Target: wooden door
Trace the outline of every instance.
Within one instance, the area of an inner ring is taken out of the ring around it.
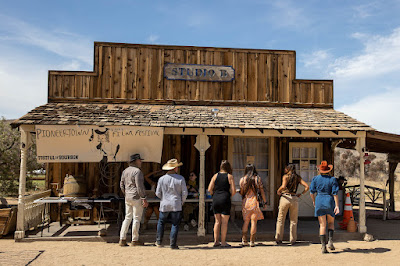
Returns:
[[[318,174],[317,167],[320,164],[322,156],[322,143],[293,143],[289,143],[289,162],[295,164],[296,168],[296,172],[302,177],[302,179],[310,185],[313,178],[315,176]],[[300,197],[299,206],[299,217],[307,217],[314,216],[314,207],[309,192]],[[302,192],[305,188],[299,184],[298,193]]]

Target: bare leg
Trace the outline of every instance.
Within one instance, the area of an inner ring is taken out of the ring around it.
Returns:
[[[152,206],[148,206],[150,207],[146,208],[144,220],[143,227],[144,230],[148,229],[147,228],[148,223],[153,213],[153,208]]]
[[[329,215],[326,215],[327,219],[328,227],[328,229],[334,230],[334,224],[335,218]]]
[[[250,224],[250,220],[244,220],[244,222],[242,228],[242,245],[244,246],[248,245],[247,237],[249,222]]]
[[[255,237],[257,230],[257,221],[255,213],[251,218],[251,222],[250,239],[250,246],[253,247],[255,246]]]
[[[222,215],[221,233],[221,244],[222,246],[226,246],[227,245],[226,241],[226,237],[228,228],[228,220],[229,222],[230,215],[223,215],[222,213],[221,217]]]
[[[220,235],[221,225],[222,221],[220,220],[222,219],[221,214],[215,214],[214,217],[215,217],[214,232],[214,245],[219,245],[220,243],[219,237]]]
[[[159,218],[159,212],[160,214],[159,210],[159,206],[155,206],[154,208],[154,212],[158,221]]]
[[[320,224],[319,233],[321,235],[326,235],[326,226],[327,222],[326,219],[326,215],[322,215],[324,216],[318,216],[319,226]]]

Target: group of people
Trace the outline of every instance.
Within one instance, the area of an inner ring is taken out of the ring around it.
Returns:
[[[285,219],[288,212],[290,219],[290,243],[295,246],[297,238],[298,204],[299,198],[309,190],[315,209],[315,215],[318,219],[320,227],[319,231],[322,253],[328,253],[327,249],[334,250],[333,239],[335,215],[339,214],[339,202],[337,194],[339,188],[337,180],[329,174],[334,167],[323,160],[318,167],[319,174],[313,178],[310,186],[297,174],[293,163],[286,166],[281,185],[276,192],[280,196],[279,205],[279,210],[277,219],[275,240],[278,245],[282,243]],[[214,230],[214,247],[230,247],[226,240],[231,209],[231,198],[238,192],[242,197],[242,214],[243,218],[242,235],[242,246],[254,247],[257,228],[257,221],[264,219],[263,210],[266,210],[266,196],[262,180],[253,164],[249,164],[245,167],[243,175],[239,183],[239,189],[236,189],[231,164],[224,159],[220,166],[220,171],[212,177],[208,189],[213,198],[212,205],[215,219]],[[198,192],[194,177],[186,183],[184,177],[178,174],[178,169],[183,164],[175,159],[170,159],[162,168],[166,173],[158,180],[155,194],[160,200],[156,239],[155,246],[162,246],[165,223],[171,222],[170,245],[171,249],[178,249],[177,242],[179,227],[183,214],[183,207],[188,195],[188,191]],[[146,197],[143,174],[140,169],[143,160],[139,154],[133,154],[131,158],[129,167],[122,172],[120,187],[125,196],[126,214],[120,233],[120,246],[127,246],[126,235],[130,224],[132,221],[132,246],[143,245],[139,238],[139,229],[143,209],[149,206]],[[298,192],[298,185],[304,186],[302,193]],[[250,237],[248,242],[249,224],[250,226]],[[326,231],[328,226],[328,239]],[[191,175],[196,176],[192,171]]]

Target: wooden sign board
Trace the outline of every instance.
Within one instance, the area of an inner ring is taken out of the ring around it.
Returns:
[[[79,126],[75,125],[37,125],[36,130],[37,157],[38,163],[51,162],[99,162],[106,156],[108,162],[128,162],[131,154],[139,153],[144,160],[148,162],[155,162],[160,163],[161,159],[164,133],[163,128],[159,127],[110,126],[106,127],[83,125]]]
[[[164,65],[164,77],[169,80],[179,80],[200,81],[223,82],[229,82],[234,80],[235,76],[235,70],[230,66],[203,65],[195,64],[196,65],[186,64],[181,64],[169,63]]]

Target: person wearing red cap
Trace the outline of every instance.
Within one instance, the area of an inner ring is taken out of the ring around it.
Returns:
[[[337,180],[335,177],[329,175],[329,172],[333,169],[333,165],[328,165],[327,161],[322,161],[318,168],[320,174],[314,177],[311,183],[310,188],[310,193],[315,209],[315,215],[318,219],[320,227],[319,233],[322,246],[322,253],[328,253],[326,243],[326,226],[328,223],[328,248],[331,250],[335,250],[333,243],[334,221],[335,217],[339,212],[339,200],[337,195],[339,188]]]

